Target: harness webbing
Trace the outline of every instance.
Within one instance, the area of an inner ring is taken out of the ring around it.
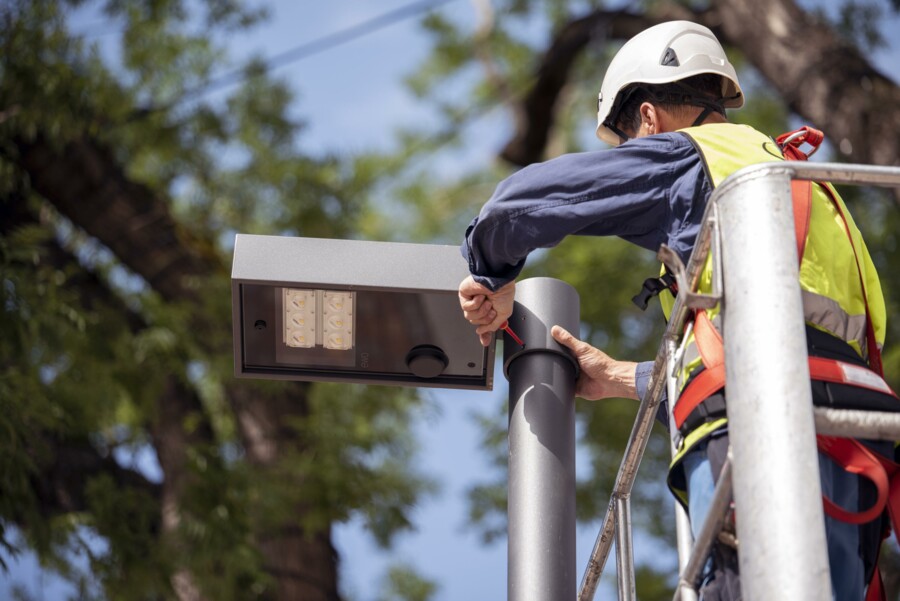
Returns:
[[[802,263],[809,229],[811,214],[812,184],[810,181],[800,180],[792,180],[791,184],[792,192],[795,233],[798,259],[798,263]]]

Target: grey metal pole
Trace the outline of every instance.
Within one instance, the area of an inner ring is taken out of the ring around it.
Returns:
[[[826,546],[801,295],[799,289],[789,172],[775,166],[731,177],[717,191],[722,232],[726,306],[724,328],[730,441],[733,453],[733,485],[741,552],[739,557],[743,598],[752,601],[832,599]]]
[[[508,601],[574,601],[576,594],[575,537],[575,432],[574,391],[578,364],[550,335],[551,326],[559,325],[574,333],[579,331],[579,299],[575,289],[562,281],[548,278],[532,278],[517,283],[515,308],[509,324],[525,344],[521,347],[507,335],[504,341],[504,370],[509,381]]]

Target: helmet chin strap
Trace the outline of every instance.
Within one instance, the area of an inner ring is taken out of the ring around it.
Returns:
[[[677,83],[680,93],[663,95],[651,93],[655,102],[661,104],[695,106],[703,109],[691,125],[697,126],[703,123],[710,114],[714,112],[725,116],[724,103],[728,98],[719,98],[715,99],[698,91],[690,86],[681,83]],[[610,116],[604,124],[620,138],[622,143],[626,142],[632,138],[616,126],[615,122],[622,107],[633,94],[639,89],[650,90],[636,85],[624,95],[617,99]]]
[[[630,98],[641,89],[638,85],[627,90],[624,94],[620,94],[615,100],[614,104],[610,112],[610,115],[603,124],[616,134],[620,139],[623,144],[631,138],[616,125],[620,111]]]
[[[681,82],[677,82],[677,86],[682,93],[680,100],[682,104],[701,107],[703,109],[691,125],[697,126],[703,123],[710,114],[715,112],[725,116],[724,102],[728,99],[720,97],[715,99],[707,95],[701,93],[694,88]],[[660,98],[659,101],[663,102],[667,99]]]
[[[692,127],[701,125],[711,113],[716,112],[725,115],[724,107],[720,103],[706,102],[696,102],[695,106],[700,106],[704,108],[692,124]]]
[[[668,95],[652,94],[654,101],[660,104],[668,104],[692,106],[696,106],[703,109],[693,122],[691,127],[701,125],[711,113],[718,113],[725,116],[724,102],[730,99],[722,97],[715,99],[698,91],[690,86],[678,82],[677,85],[681,93],[676,95]],[[637,86],[630,90],[622,97],[618,98],[611,112],[611,117],[603,124],[620,137],[622,144],[632,138],[616,126],[615,122],[622,107],[633,94],[639,89],[646,89]],[[611,118],[615,114],[615,119]]]

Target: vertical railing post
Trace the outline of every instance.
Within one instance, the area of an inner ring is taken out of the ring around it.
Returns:
[[[617,571],[618,601],[636,601],[636,588],[633,553],[630,502],[630,495],[616,496],[616,555]]]
[[[507,335],[504,342],[504,370],[509,381],[508,601],[574,601],[576,596],[575,536],[575,428],[574,395],[577,364],[551,336],[551,327],[557,324],[576,334],[579,330],[579,298],[574,288],[559,280],[547,278],[532,278],[517,283],[515,310],[509,323],[525,344],[521,347]]]
[[[675,501],[676,546],[678,555],[679,576],[685,573],[692,551],[693,541],[690,519],[686,511],[680,502]],[[666,355],[666,363],[665,374],[667,399],[677,399],[677,387],[674,375],[676,367],[675,355],[677,351],[677,343],[672,339],[666,338],[663,343]],[[679,591],[680,601],[697,601],[698,597],[697,593],[693,588],[687,589],[683,588]],[[669,424],[670,432],[676,432],[674,418],[670,409],[669,414]],[[674,436],[670,436],[670,452],[674,458],[676,449]],[[671,410],[672,405],[671,400],[668,406]]]
[[[789,172],[775,166],[724,183],[717,191],[723,250],[725,299],[724,332],[730,442],[733,450],[733,478],[738,532],[741,548],[739,556],[743,597],[749,601],[797,600],[831,600],[831,593],[816,445],[801,295],[798,286],[798,261],[795,242]]]

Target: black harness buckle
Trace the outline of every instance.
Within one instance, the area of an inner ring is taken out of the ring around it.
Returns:
[[[664,290],[670,289],[673,294],[677,292],[676,282],[674,277],[666,271],[661,277],[649,278],[644,281],[640,292],[632,298],[632,302],[642,310],[646,310],[649,304],[650,299],[658,295]]]

